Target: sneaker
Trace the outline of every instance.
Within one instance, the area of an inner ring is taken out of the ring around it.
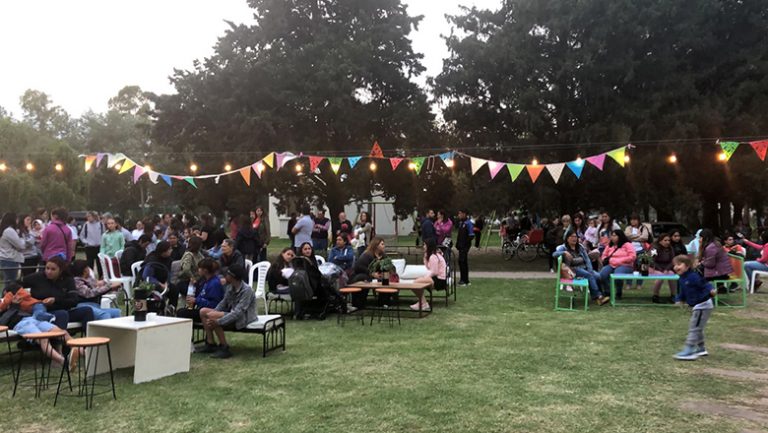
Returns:
[[[552,268],[550,268],[549,271],[550,273],[554,273],[554,269]]]
[[[205,344],[197,346],[194,349],[196,353],[212,353],[216,352],[219,348],[219,346],[214,344],[211,344],[206,342]]]
[[[708,356],[708,352],[706,349],[704,344],[700,344],[696,349],[696,353],[699,357],[704,356]]]
[[[674,358],[678,360],[696,360],[700,356],[697,351],[697,349],[691,346],[686,346],[683,350],[674,355]]]
[[[431,309],[430,305],[428,303],[424,303],[422,304],[421,305],[421,311],[430,311]],[[419,303],[417,303],[410,306],[410,309],[414,311],[418,311],[420,310]]]
[[[662,302],[661,297],[657,295],[653,295],[652,298],[652,303],[657,304],[661,304]]]
[[[417,302],[411,305],[410,304],[410,309],[414,310],[418,310],[420,305],[420,302]]]
[[[210,357],[212,358],[221,359],[226,359],[232,357],[232,354],[230,350],[229,351],[229,346],[220,346],[218,350],[213,353]]]
[[[762,284],[762,281],[758,279],[754,281],[754,292],[757,293]]]
[[[351,304],[347,304],[346,309],[347,307],[347,312],[348,314],[353,313],[359,309]]]
[[[596,301],[598,305],[602,306],[603,305],[610,302],[610,297],[606,296],[600,296]]]

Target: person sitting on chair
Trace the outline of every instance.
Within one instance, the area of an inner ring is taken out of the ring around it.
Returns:
[[[206,344],[195,351],[206,353],[212,353],[211,358],[225,359],[231,357],[232,353],[225,337],[225,330],[238,330],[246,328],[249,324],[257,319],[255,291],[243,281],[246,276],[245,268],[238,264],[232,264],[227,270],[225,277],[227,282],[224,297],[220,303],[214,308],[202,308],[199,313],[206,335]],[[215,345],[215,337],[219,341],[219,345]]]
[[[219,266],[217,261],[211,258],[205,258],[197,264],[197,272],[199,277],[194,284],[195,290],[193,294],[187,294],[186,301],[186,308],[179,309],[176,317],[189,318],[198,323],[201,322],[200,310],[203,308],[214,308],[220,303],[224,296],[224,289],[221,284],[218,275]]]
[[[271,265],[266,277],[270,293],[273,293],[279,295],[285,295],[289,294],[288,279],[292,270],[292,260],[296,257],[292,247],[286,247],[281,252],[274,262]]]
[[[109,283],[103,280],[98,281],[94,278],[93,273],[86,260],[75,260],[71,268],[72,275],[74,276],[75,284],[78,294],[78,302],[77,307],[89,307],[93,312],[94,320],[101,320],[120,317],[120,308],[101,308],[101,299],[102,295],[115,291],[123,285],[119,282],[115,282]]]
[[[435,238],[429,238],[424,240],[424,255],[423,260],[425,266],[429,272],[429,274],[418,278],[413,282],[418,283],[430,283],[433,290],[447,290],[447,265],[442,252],[437,248],[437,244]],[[413,290],[413,293],[420,299],[416,303],[410,306],[411,310],[418,311],[429,311],[431,308],[424,295],[424,290]]]
[[[343,270],[351,269],[355,258],[355,253],[353,248],[349,244],[348,238],[345,233],[341,233],[336,236],[335,245],[331,250],[328,256],[328,262],[338,265]]]
[[[552,255],[555,259],[559,257],[563,258],[562,263],[566,265],[573,271],[576,278],[582,278],[587,280],[590,294],[592,299],[599,305],[603,305],[610,301],[610,297],[604,295],[598,285],[599,274],[594,270],[586,248],[579,241],[578,233],[574,230],[570,230],[566,235],[566,239],[565,243],[557,247]],[[558,274],[557,278],[561,278]]]

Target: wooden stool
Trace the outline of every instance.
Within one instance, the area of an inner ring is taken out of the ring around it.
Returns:
[[[400,313],[398,304],[399,300],[399,290],[391,288],[376,288],[374,292],[378,295],[389,295],[389,296],[394,304],[394,308],[388,305],[378,306],[373,310],[370,325],[372,326],[374,317],[378,310],[378,321],[381,322],[382,316],[385,310],[387,313],[387,317],[390,327],[394,326],[395,317],[393,317],[393,310],[396,314],[397,322],[400,326]]]
[[[33,368],[33,373],[32,377],[23,378],[21,374],[21,368],[23,364],[23,359],[24,353],[32,350],[22,348],[20,354],[16,372],[14,376],[14,385],[13,396],[15,396],[18,386],[29,382],[33,382],[33,387],[35,390],[35,399],[41,395],[42,390],[47,389],[50,372],[51,359],[40,347],[38,360],[32,364]],[[53,340],[62,340],[67,333],[61,329],[53,331],[38,333],[32,333],[22,336],[23,339],[39,343],[42,340],[49,340],[49,351],[53,351]],[[38,364],[40,368],[40,374],[38,377]]]
[[[364,323],[363,310],[362,309],[355,312],[351,312],[346,314],[337,314],[337,324],[341,323],[342,327],[346,321],[348,315],[354,315],[360,319],[361,326],[365,324]],[[345,302],[349,305],[351,302],[351,298],[352,294],[363,292],[361,288],[346,287],[339,290],[339,292],[345,297]]]
[[[77,392],[70,395],[61,394],[63,396],[85,397],[86,409],[87,410],[93,407],[93,399],[95,395],[96,381],[98,363],[101,347],[106,347],[109,366],[109,373],[112,397],[116,400],[116,396],[112,365],[110,347],[110,339],[105,337],[85,337],[87,338],[70,339],[66,344],[73,350],[79,350],[83,349],[85,352],[85,368],[83,368],[83,362],[79,362],[77,366]],[[61,387],[65,371],[68,379],[70,393],[72,390],[72,385],[69,367],[68,357],[62,368],[60,378],[54,403],[55,406],[61,391]],[[89,373],[91,377],[90,389],[89,391],[88,377]],[[98,394],[109,392],[108,389]],[[107,387],[100,384],[99,387]]]
[[[13,353],[10,341],[9,328],[5,326],[0,325],[0,335],[5,335],[5,340],[7,344],[7,353],[0,356],[8,358],[8,371],[1,374],[0,373],[0,377],[3,377],[9,374],[12,378],[12,383],[15,383],[15,371],[16,371],[13,357]],[[5,363],[2,364],[5,365]]]

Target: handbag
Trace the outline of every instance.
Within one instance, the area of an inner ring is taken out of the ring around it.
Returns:
[[[10,308],[0,316],[0,325],[5,326],[12,329],[17,324],[21,321],[22,318],[18,309],[14,308]]]
[[[604,266],[609,266],[609,261],[612,256],[618,251],[618,246],[609,256],[603,259],[602,264]]]

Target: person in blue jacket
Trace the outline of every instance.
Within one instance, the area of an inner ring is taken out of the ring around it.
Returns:
[[[565,243],[557,247],[552,256],[556,259],[562,256],[563,258],[562,263],[568,266],[574,273],[577,278],[585,279],[588,281],[591,298],[596,301],[599,305],[604,305],[610,301],[610,297],[604,296],[598,285],[599,274],[594,270],[586,249],[579,241],[578,233],[574,230],[569,230],[565,236]],[[561,278],[558,274],[557,278]]]
[[[344,270],[351,269],[354,263],[355,255],[354,249],[349,245],[349,241],[345,233],[341,232],[335,237],[335,246],[330,251],[328,257],[328,262],[335,264]]]
[[[678,294],[675,300],[678,305],[688,304],[692,309],[692,314],[689,324],[689,330],[684,349],[673,357],[679,360],[695,360],[702,356],[707,356],[708,352],[705,347],[704,330],[714,307],[712,300],[716,293],[711,284],[700,274],[692,269],[692,259],[686,255],[678,255],[673,260],[673,269],[680,277],[678,284]]]
[[[187,307],[177,310],[177,316],[191,319],[195,322],[201,322],[200,313],[200,309],[205,308],[214,308],[220,303],[224,296],[225,291],[218,276],[219,266],[218,262],[211,258],[205,258],[198,263],[198,275],[200,276],[194,288],[194,293],[187,292],[186,303]]]

